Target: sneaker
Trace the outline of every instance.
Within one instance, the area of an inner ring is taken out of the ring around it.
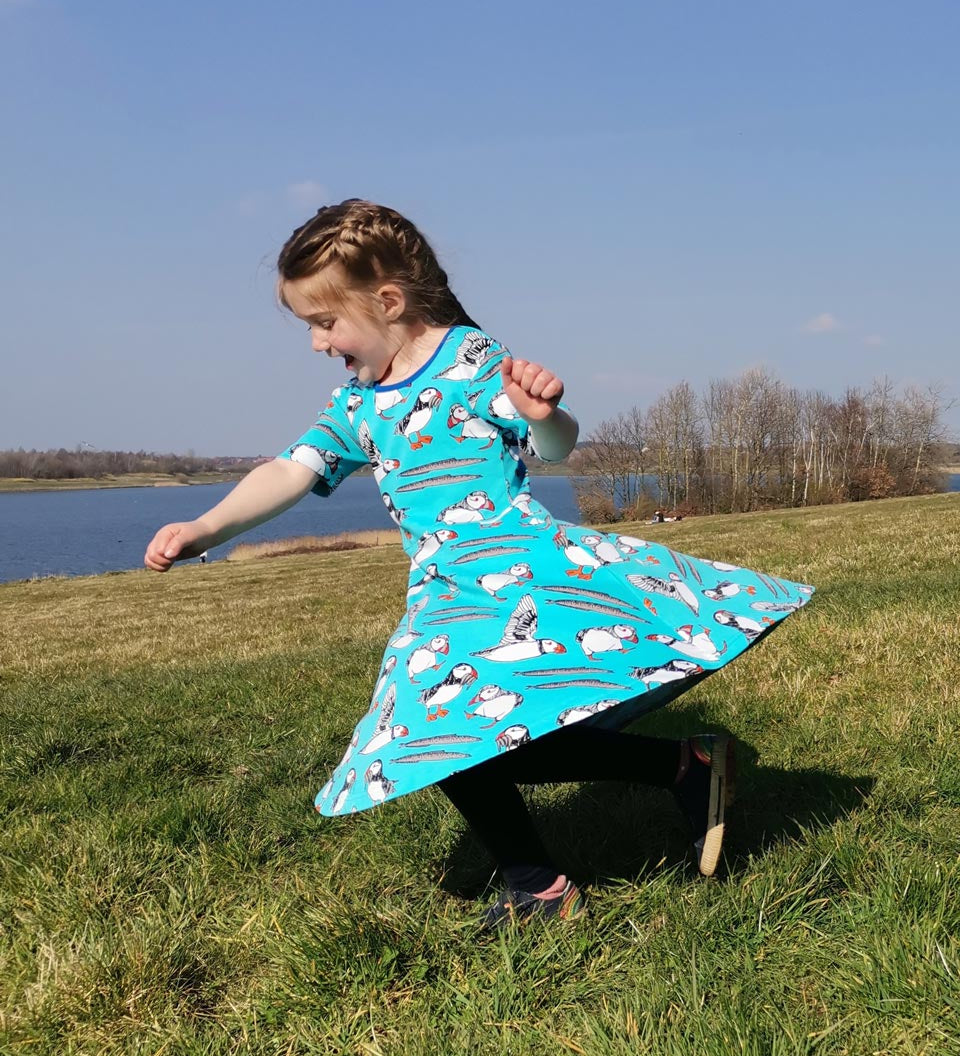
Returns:
[[[484,913],[482,924],[485,929],[491,930],[522,923],[532,918],[549,919],[556,917],[566,920],[573,920],[586,911],[586,899],[572,881],[568,880],[562,892],[553,898],[544,899],[527,892],[515,892],[505,888],[495,903]]]
[[[725,809],[733,802],[735,774],[734,738],[720,735],[698,735],[688,739],[689,759],[687,768],[672,789],[673,795],[691,824],[698,867],[703,876],[712,876],[716,870],[720,855],[725,831]]]

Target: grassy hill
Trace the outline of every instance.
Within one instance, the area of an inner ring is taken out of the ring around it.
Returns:
[[[589,920],[486,939],[474,928],[491,868],[440,793],[429,789],[353,818],[319,819],[311,804],[366,705],[385,640],[401,612],[407,561],[398,547],[179,568],[165,576],[142,572],[0,585],[0,1053],[142,1053],[587,1054],[591,1056],[960,1053],[960,495],[619,527],[693,553],[757,567],[819,586],[811,605],[747,655],[641,724],[645,731],[674,735],[702,729],[729,730],[742,740],[741,771],[724,876],[698,880],[686,859],[686,832],[668,794],[610,783],[538,789],[531,794],[542,828],[592,900]]]

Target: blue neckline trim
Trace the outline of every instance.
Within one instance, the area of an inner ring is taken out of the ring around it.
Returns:
[[[454,330],[459,328],[453,325],[444,335],[436,348],[429,358],[418,370],[408,377],[396,383],[384,385],[376,384],[372,387],[376,391],[386,391],[395,390],[407,386],[411,384],[430,367]]]

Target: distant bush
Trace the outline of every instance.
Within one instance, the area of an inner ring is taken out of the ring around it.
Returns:
[[[193,474],[215,472],[244,472],[256,465],[257,459],[217,458],[136,452],[81,450],[21,450],[0,451],[0,478],[21,478],[45,480],[65,480],[81,478],[98,479],[135,473],[166,474],[185,481]]]

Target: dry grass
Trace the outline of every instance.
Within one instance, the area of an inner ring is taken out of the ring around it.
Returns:
[[[234,547],[225,558],[229,561],[247,561],[253,559],[341,551],[398,544],[400,540],[399,532],[393,529],[345,532],[326,536],[303,536],[257,543],[241,543]]]

